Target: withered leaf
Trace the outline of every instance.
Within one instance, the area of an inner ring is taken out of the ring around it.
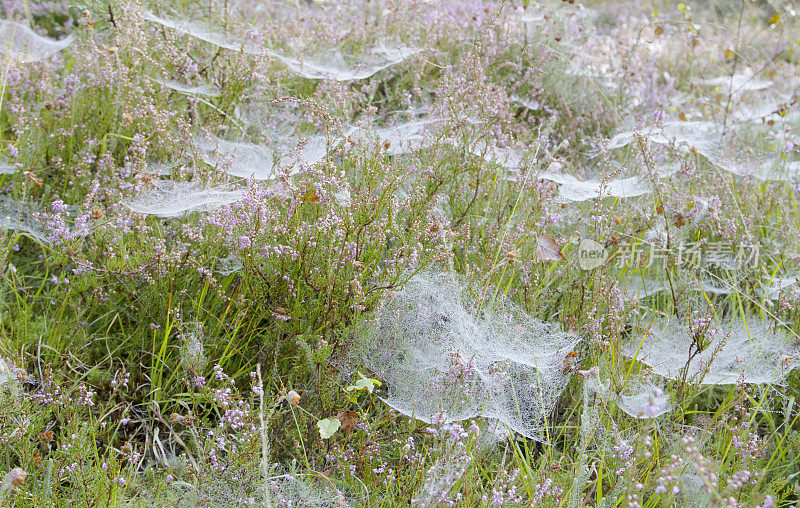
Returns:
[[[538,243],[536,253],[537,258],[541,261],[557,261],[566,259],[561,253],[561,249],[553,239],[553,238],[547,235],[543,235],[538,238]]]
[[[301,203],[306,203],[319,201],[320,198],[316,191],[315,187],[310,187],[300,198]]]
[[[349,435],[356,427],[359,421],[359,416],[356,412],[349,410],[340,410],[337,416],[341,423],[341,429],[345,431]]]

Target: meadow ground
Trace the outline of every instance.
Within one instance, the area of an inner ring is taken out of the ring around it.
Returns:
[[[265,1],[1,0],[0,10],[0,505],[21,506],[496,506],[523,507],[792,506],[800,500],[800,377],[800,127],[800,4],[795,0],[672,2],[439,0]]]

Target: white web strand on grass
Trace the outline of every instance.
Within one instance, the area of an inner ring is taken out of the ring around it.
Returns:
[[[636,176],[603,180],[595,178],[587,180],[581,180],[575,176],[561,171],[563,167],[559,162],[549,164],[547,170],[536,174],[536,178],[553,182],[559,185],[559,194],[558,199],[562,202],[579,202],[607,197],[615,197],[624,198],[637,197],[651,192],[651,186],[646,182],[642,181]],[[526,150],[515,148],[503,148],[484,143],[477,143],[471,145],[467,150],[473,155],[484,158],[487,162],[501,166],[505,171],[503,178],[509,181],[518,181],[521,177],[519,170],[521,166],[526,160]],[[536,163],[535,159],[530,157],[527,162]]]
[[[4,385],[11,382],[15,383],[18,382],[18,373],[21,371],[15,367],[11,362],[0,356],[0,386]]]
[[[329,483],[323,480],[313,481],[307,481],[290,474],[286,474],[273,478],[268,481],[271,492],[271,496],[278,506],[289,506],[301,508],[346,508],[350,505],[344,493]]]
[[[449,495],[455,485],[463,476],[472,461],[472,456],[462,450],[451,450],[446,452],[427,470],[424,483],[417,490],[412,500],[412,505],[419,508],[432,508],[451,505],[453,502]]]
[[[426,148],[435,139],[433,127],[442,121],[437,118],[424,118],[416,120],[398,123],[392,126],[376,128],[370,126],[354,129],[349,134],[351,138],[361,139],[369,141],[374,140],[383,147],[383,154],[396,156],[411,153]]]
[[[48,58],[68,47],[73,41],[75,37],[71,34],[62,40],[57,40],[38,35],[30,28],[19,23],[7,20],[0,20],[0,52],[8,56],[11,60],[25,64],[40,61]]]
[[[0,230],[4,229],[27,233],[32,237],[37,240],[44,243],[50,243],[44,230],[34,217],[34,212],[30,205],[25,204],[8,197],[0,197]]]
[[[743,128],[732,126],[726,127],[718,123],[706,121],[666,121],[659,127],[650,127],[637,131],[628,131],[619,133],[608,142],[607,149],[614,149],[624,147],[630,144],[637,133],[654,143],[673,146],[687,152],[697,152],[715,167],[739,176],[750,177],[765,181],[791,181],[800,177],[800,161],[792,161],[781,157],[779,153],[751,154],[742,147],[749,145],[746,138],[748,132]]]
[[[765,298],[771,300],[778,300],[782,294],[788,291],[798,292],[798,286],[800,286],[800,274],[795,274],[784,277],[776,277],[771,280],[769,284],[757,289],[756,293]]]
[[[655,384],[638,379],[631,381],[626,381],[626,385],[620,393],[613,391],[600,378],[589,375],[585,382],[590,390],[594,391],[606,402],[613,401],[622,412],[635,419],[649,419],[656,418],[671,411],[673,407],[669,400],[669,397],[661,387]]]
[[[740,380],[752,384],[780,384],[792,369],[800,366],[800,350],[794,336],[785,330],[773,329],[769,320],[751,317],[740,322],[725,322],[719,325],[711,324],[716,331],[710,339],[708,347],[691,360],[687,380],[709,369],[702,381],[703,385],[722,385],[737,384]],[[687,327],[667,318],[659,318],[654,320],[648,330],[644,330],[639,338],[625,345],[623,351],[626,356],[636,359],[649,366],[656,375],[675,380],[681,379],[681,369],[687,364],[692,340],[691,332]],[[712,361],[712,355],[716,351],[716,356]]]
[[[383,42],[371,48],[365,48],[362,53],[370,56],[359,62],[349,63],[341,53],[333,51],[326,54],[310,55],[295,57],[285,55],[273,50],[260,48],[239,37],[216,30],[205,22],[194,20],[159,16],[149,11],[143,11],[142,16],[145,20],[209,43],[217,47],[254,55],[265,54],[283,63],[291,73],[303,78],[339,81],[350,81],[366,79],[383,70],[401,63],[422,51],[421,49],[398,44]]]
[[[565,201],[579,202],[604,197],[613,197],[626,198],[640,196],[652,192],[648,183],[640,181],[637,177],[621,179],[613,179],[606,181],[594,180],[582,181],[571,175],[548,172],[537,174],[538,178],[554,182],[559,184],[559,197]]]
[[[513,148],[503,148],[496,145],[483,142],[471,143],[468,149],[469,153],[477,157],[481,157],[489,163],[498,165],[508,171],[504,178],[510,181],[517,181],[520,177],[518,170],[525,159],[525,153],[523,149]],[[531,160],[530,163],[535,163],[535,160]],[[457,144],[456,140],[453,144]]]
[[[166,80],[155,78],[150,78],[155,82],[165,87],[183,94],[190,95],[196,95],[210,97],[216,97],[221,94],[220,90],[216,87],[210,84],[196,85],[187,85],[174,80]]]
[[[159,16],[149,11],[143,11],[142,16],[145,20],[162,26],[180,33],[185,33],[192,37],[209,43],[220,48],[228,49],[234,51],[242,51],[249,54],[258,54],[262,52],[251,45],[245,43],[242,39],[231,34],[223,33],[212,28],[211,26],[204,22],[194,20],[165,17]]]
[[[738,73],[728,76],[721,76],[716,78],[702,79],[696,81],[696,84],[713,87],[720,87],[724,95],[732,94],[735,98],[746,92],[764,90],[769,88],[774,84],[772,81],[760,80],[751,75]]]
[[[223,258],[217,258],[217,259],[214,265],[214,271],[223,276],[228,276],[240,270],[244,267],[240,260],[232,254],[231,254]]]
[[[203,153],[203,161],[212,166],[218,166],[229,175],[244,178],[252,178],[256,180],[269,180],[275,178],[275,169],[289,169],[289,177],[299,172],[303,163],[313,166],[326,157],[329,152],[339,144],[341,140],[334,140],[329,144],[326,138],[320,135],[310,137],[298,147],[296,139],[280,143],[280,148],[274,148],[247,142],[236,142],[224,140],[216,137],[209,140],[198,140],[198,146]]]
[[[171,506],[184,507],[207,506],[222,507],[263,505],[265,499],[263,486],[254,484],[236,474],[235,470],[231,468],[216,475],[209,481],[196,486],[182,481],[171,482],[165,494]],[[291,474],[282,474],[268,479],[266,483],[270,491],[271,506],[282,507],[313,508],[346,508],[352,505],[349,497],[330,480],[321,475]]]
[[[0,158],[0,175],[5,174],[17,174],[17,169],[13,166],[4,158]]]
[[[152,188],[135,198],[122,202],[126,207],[134,212],[168,218],[178,217],[193,211],[210,211],[236,202],[244,198],[246,190],[233,188],[229,186],[205,188],[194,182],[177,182],[166,180],[155,180]]]
[[[534,319],[502,295],[490,306],[482,307],[479,299],[470,293],[457,276],[447,273],[423,273],[412,278],[403,289],[389,297],[361,332],[361,344],[354,357],[385,379],[388,385],[388,394],[383,400],[397,411],[423,421],[460,421],[479,416],[499,420],[513,430],[532,439],[544,441],[547,419],[570,376],[561,371],[566,357],[580,341],[576,335],[561,331],[559,326]]]
[[[619,286],[621,290],[623,299],[629,301],[637,301],[670,290],[668,281],[654,279],[649,277],[636,276],[632,276],[621,279]],[[707,279],[692,279],[687,282],[685,289],[698,292],[716,295],[725,295],[734,293],[739,283],[738,281],[730,281],[720,280],[714,281]],[[676,289],[682,289],[682,286],[676,286]]]

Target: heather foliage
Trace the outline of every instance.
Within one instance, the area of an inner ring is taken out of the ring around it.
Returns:
[[[667,2],[416,0],[163,2],[136,0],[0,1],[0,476],[0,504],[11,506],[677,506],[792,506],[800,502],[800,406],[796,403],[800,352],[800,113],[798,109],[800,33],[797,2],[718,0],[693,4]]]

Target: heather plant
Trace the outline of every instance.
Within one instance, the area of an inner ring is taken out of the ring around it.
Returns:
[[[724,0],[703,3],[530,1],[160,2],[137,0],[13,1],[0,1],[0,504],[11,506],[718,506],[793,506],[800,502],[797,403],[800,312],[798,237],[798,8],[797,3]]]

